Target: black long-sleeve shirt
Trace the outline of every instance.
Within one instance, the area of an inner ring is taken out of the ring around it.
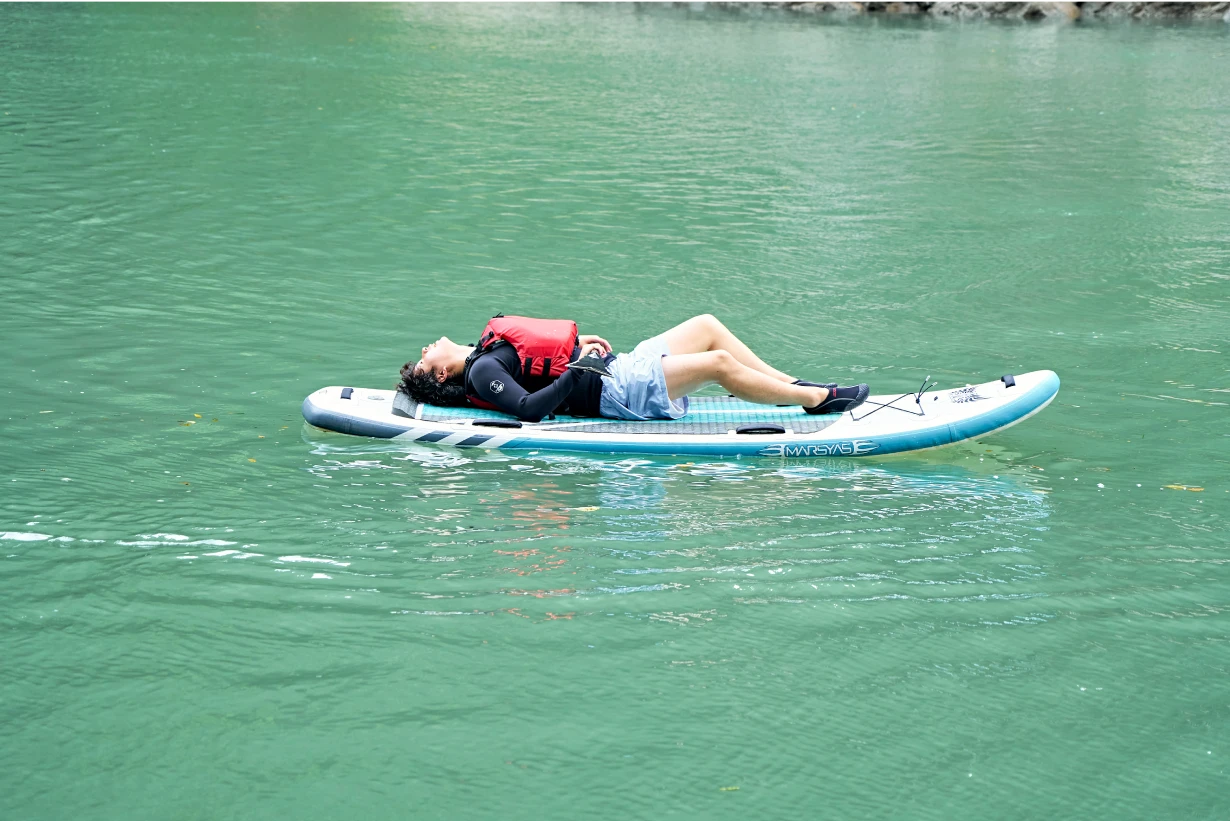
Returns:
[[[533,377],[522,381],[522,366],[513,345],[500,345],[475,359],[468,372],[466,392],[494,405],[501,411],[525,421],[536,422],[552,413],[564,413],[575,416],[598,416],[602,386],[601,377],[591,372],[579,372],[568,368],[559,378]],[[574,349],[571,359],[576,360],[580,348]],[[615,358],[607,354],[605,361],[609,362]],[[522,386],[523,381],[532,391]]]

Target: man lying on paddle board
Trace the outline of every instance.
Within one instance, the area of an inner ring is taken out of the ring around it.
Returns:
[[[438,406],[473,406],[501,411],[528,422],[536,422],[553,413],[632,420],[677,419],[687,415],[689,393],[716,382],[739,399],[762,404],[799,404],[810,414],[840,413],[862,404],[870,392],[866,383],[849,387],[802,381],[768,366],[712,315],[699,315],[637,345],[631,353],[614,355],[608,342],[596,335],[579,335],[576,322],[501,315],[490,320],[476,345],[462,345],[443,337],[423,348],[420,361],[403,366],[398,389],[415,401]]]

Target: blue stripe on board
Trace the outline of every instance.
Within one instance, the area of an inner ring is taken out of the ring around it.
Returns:
[[[471,447],[479,445],[494,437],[487,435],[473,435],[462,441],[456,443],[455,447]]]
[[[415,441],[431,443],[439,441],[455,433],[455,431],[433,431],[415,438]]]
[[[807,417],[800,406],[768,406],[725,397],[692,397],[688,417],[722,418],[737,419],[749,414],[775,421],[783,417]],[[476,419],[496,419],[503,420],[516,418],[502,412],[475,408],[444,407],[423,405],[424,421],[438,421],[449,422]],[[555,422],[566,424],[590,421],[592,417],[573,417],[560,414]],[[659,420],[669,425],[671,420]]]

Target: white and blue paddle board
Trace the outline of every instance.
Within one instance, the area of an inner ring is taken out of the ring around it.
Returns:
[[[692,397],[689,412],[683,419],[639,422],[560,416],[535,423],[521,422],[503,413],[472,408],[445,408],[417,403],[394,391],[338,386],[323,387],[305,398],[301,409],[307,422],[319,428],[352,435],[487,449],[716,456],[821,457],[882,455],[938,447],[1000,431],[1037,413],[1055,398],[1060,382],[1054,371],[1042,370],[948,390],[929,390],[901,395],[876,395],[854,410],[842,414],[808,415],[799,406],[765,406],[729,397]]]

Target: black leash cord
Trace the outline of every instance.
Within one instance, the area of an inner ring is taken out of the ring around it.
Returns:
[[[867,402],[877,407],[860,417],[855,417],[852,410],[850,415],[853,421],[861,421],[866,418],[884,408],[891,408],[910,415],[919,416],[925,416],[925,412],[921,403],[921,398],[925,391],[936,386],[937,382],[928,384],[931,378],[929,374],[923,381],[917,392],[908,392],[897,397],[887,403]],[[911,410],[907,408],[898,407],[895,403],[909,396],[914,396],[918,411]]]

